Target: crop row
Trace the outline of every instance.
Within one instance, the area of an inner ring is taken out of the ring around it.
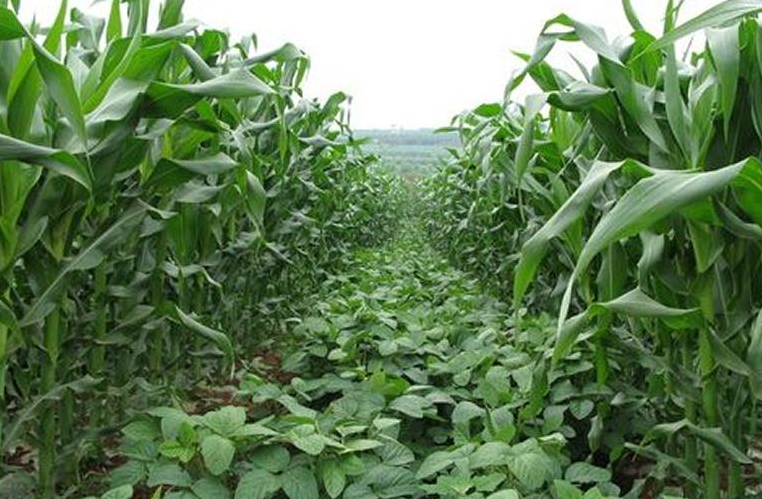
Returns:
[[[576,442],[576,454],[614,463],[635,455],[656,465],[663,475],[683,484],[686,498],[742,498],[755,473],[750,457],[758,446],[759,401],[762,397],[762,299],[762,209],[762,29],[757,15],[762,9],[759,1],[725,1],[683,24],[677,21],[681,3],[668,1],[662,34],[650,34],[642,25],[631,2],[622,2],[633,31],[611,41],[602,29],[561,14],[547,22],[532,54],[518,54],[527,64],[507,84],[505,102],[483,105],[458,117],[450,128],[459,132],[464,144],[447,166],[427,183],[428,229],[436,246],[501,289],[513,302],[516,318],[531,314],[557,315],[555,347],[536,359],[541,374],[533,382],[542,396],[555,369],[565,358],[582,356],[596,365],[590,381],[599,386],[588,442]],[[574,44],[594,53],[597,62],[589,68],[579,63],[574,75],[547,62],[547,55],[560,44]],[[518,104],[511,98],[526,78],[541,89]],[[702,41],[680,55],[676,45],[703,32]]]
[[[182,20],[183,0],[164,1],[155,32],[147,30],[148,0],[112,1],[109,19],[100,19],[73,8],[69,20],[64,0],[52,27],[26,26],[18,21],[19,1],[0,1],[0,356],[0,453],[12,469],[35,457],[41,497],[54,497],[57,482],[63,488],[76,482],[82,460],[94,455],[111,430],[125,423],[130,410],[206,379],[227,380],[239,362],[237,355],[277,334],[278,313],[338,264],[350,246],[378,241],[394,227],[390,196],[393,179],[374,168],[374,158],[357,151],[345,120],[347,96],[338,92],[323,103],[302,98],[301,86],[310,62],[293,44],[257,54],[255,36],[234,43],[227,33]]]

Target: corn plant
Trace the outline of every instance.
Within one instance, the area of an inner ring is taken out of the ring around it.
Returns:
[[[668,2],[662,34],[647,33],[629,0],[622,2],[633,32],[610,41],[603,30],[562,14],[546,22],[533,54],[519,54],[527,63],[507,84],[506,103],[479,107],[456,126],[467,138],[465,149],[430,182],[430,210],[446,213],[430,223],[435,240],[443,239],[456,259],[511,284],[515,314],[528,310],[557,310],[558,326],[552,361],[556,363],[579,350],[595,362],[595,383],[621,390],[615,377],[646,381],[597,406],[597,436],[604,435],[621,404],[642,404],[652,427],[638,440],[606,449],[597,437],[587,443],[592,454],[608,449],[610,460],[630,451],[660,463],[684,480],[686,497],[742,497],[754,471],[749,456],[758,424],[761,293],[755,278],[760,266],[761,182],[759,110],[760,57],[759,2],[725,1],[686,23],[679,23],[680,2]],[[579,66],[580,78],[550,65],[545,59],[557,43],[580,43],[598,57],[594,67]],[[510,102],[510,94],[528,77],[543,91],[527,98],[523,106]],[[676,43],[702,31],[705,35],[704,47],[678,55]],[[492,244],[492,234],[501,235],[499,245]]]
[[[347,96],[339,92],[323,103],[302,99],[301,86],[309,65],[308,57],[291,44],[257,54],[255,36],[233,43],[228,34],[182,19],[183,0],[164,1],[155,32],[147,30],[149,0],[112,1],[109,19],[99,19],[69,7],[63,0],[52,26],[23,25],[17,17],[20,2],[0,2],[0,270],[0,449],[9,459],[35,445],[40,497],[48,498],[80,481],[78,463],[103,445],[103,438],[126,417],[122,411],[206,379],[228,380],[237,365],[236,350],[258,347],[283,311],[283,297],[307,291],[352,245],[380,241],[394,225],[389,203],[390,178],[372,168],[374,158],[360,153],[345,122]]]

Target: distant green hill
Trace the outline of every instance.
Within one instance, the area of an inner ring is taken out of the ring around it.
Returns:
[[[393,167],[398,173],[423,175],[431,173],[439,162],[448,157],[448,148],[458,147],[460,143],[458,136],[452,133],[437,133],[432,129],[401,130],[393,129],[377,129],[375,130],[361,130],[356,132],[357,137],[370,139],[364,148],[381,156],[383,162]]]

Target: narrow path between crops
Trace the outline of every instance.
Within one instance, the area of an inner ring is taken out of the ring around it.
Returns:
[[[310,299],[311,308],[293,332],[294,354],[284,367],[303,373],[331,372],[342,373],[348,368],[364,367],[369,373],[376,371],[403,378],[406,382],[424,384],[432,382],[420,368],[433,363],[434,373],[445,374],[443,365],[458,356],[471,357],[486,339],[498,344],[507,328],[508,307],[482,291],[476,279],[454,268],[447,260],[428,245],[420,228],[415,223],[407,223],[400,231],[399,235],[381,247],[361,250],[355,253],[346,271],[328,278],[318,293]],[[468,369],[474,366],[466,362],[454,374],[458,374],[461,386],[468,382]],[[327,347],[327,363],[316,362],[322,355]],[[446,385],[445,380],[438,378],[438,385]]]
[[[439,497],[476,497],[513,498],[516,491],[539,490],[560,474],[557,462],[535,438],[509,446],[515,435],[514,412],[527,402],[532,370],[519,367],[527,362],[527,355],[508,343],[509,318],[507,306],[481,291],[477,281],[457,270],[427,245],[422,230],[413,223],[406,223],[397,237],[382,247],[362,250],[354,255],[346,271],[328,279],[311,301],[311,309],[294,329],[291,348],[277,374],[280,382],[266,384],[255,389],[254,401],[276,400],[296,419],[317,422],[318,437],[308,428],[303,436],[292,436],[291,442],[297,449],[320,458],[323,485],[335,498],[343,489],[345,499],[406,497],[424,492]]]

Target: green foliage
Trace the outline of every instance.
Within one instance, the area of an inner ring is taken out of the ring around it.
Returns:
[[[449,157],[449,151],[460,145],[458,138],[453,134],[439,133],[435,130],[427,129],[407,130],[395,129],[393,130],[359,130],[355,133],[359,139],[364,139],[363,149],[367,152],[377,154],[382,162],[400,175],[418,177],[429,175],[435,171],[438,165]]]
[[[165,0],[156,31],[148,31],[149,0],[112,1],[108,21],[62,6],[52,27],[24,26],[5,2],[0,2],[0,389],[0,451],[3,455],[0,496],[76,497],[178,499],[385,499],[389,498],[546,499],[670,498],[743,499],[759,488],[759,401],[762,397],[762,244],[762,38],[759,0],[727,0],[687,23],[679,20],[681,2],[668,1],[662,34],[646,32],[632,1],[621,2],[633,32],[610,41],[604,30],[562,14],[546,22],[532,54],[517,54],[526,64],[507,84],[504,99],[461,114],[444,130],[451,159],[427,179],[400,178],[375,162],[345,123],[347,96],[339,92],[323,103],[303,99],[301,86],[310,61],[292,44],[257,54],[255,36],[233,43],[227,34],[183,19],[183,0]],[[597,62],[573,75],[547,63],[554,46],[570,41],[594,53]],[[706,43],[679,56],[674,43],[704,29]],[[541,91],[517,103],[511,95],[529,77]]]
[[[256,55],[250,38],[235,42],[225,33],[182,19],[182,1],[165,0],[156,32],[148,30],[148,0],[113,1],[108,20],[94,18],[63,3],[52,27],[24,26],[5,2],[0,2],[0,144],[0,452],[10,464],[7,471],[20,476],[29,468],[12,456],[32,452],[39,483],[37,493],[47,499],[82,483],[81,470],[104,458],[104,438],[142,409],[202,385],[223,383],[242,365],[241,353],[264,345],[298,298],[315,287],[356,246],[382,242],[395,228],[394,178],[375,164],[375,158],[362,152],[345,122],[347,96],[338,92],[324,103],[303,99],[301,85],[310,60],[293,45]],[[235,459],[235,441],[244,427],[245,414],[225,411],[204,424],[173,412],[162,419],[160,444],[151,421],[137,421],[126,428],[126,438],[158,445],[134,450],[173,462],[149,469],[133,463],[115,476],[140,477],[158,485],[188,484],[201,499],[214,496],[214,477],[225,474]],[[211,478],[192,482],[181,465],[201,461]]]
[[[603,30],[562,14],[546,22],[532,55],[518,54],[527,64],[508,81],[504,103],[483,105],[454,119],[464,144],[452,161],[426,182],[424,207],[428,232],[434,245],[458,264],[477,273],[512,301],[518,327],[532,314],[551,312],[558,316],[546,374],[550,378],[569,359],[586,359],[595,367],[590,380],[602,398],[593,404],[576,404],[573,413],[590,422],[587,443],[574,442],[571,452],[579,458],[614,468],[631,459],[647,459],[655,464],[649,474],[659,492],[676,480],[685,498],[742,498],[756,483],[747,471],[760,468],[749,459],[759,444],[754,436],[758,426],[759,375],[748,362],[758,344],[755,318],[762,304],[762,288],[754,277],[760,270],[761,134],[759,126],[760,54],[759,3],[730,0],[685,23],[678,23],[680,2],[668,2],[662,35],[647,33],[636,14],[636,2],[622,1],[632,32],[610,42]],[[593,52],[598,62],[591,67],[579,65],[579,77],[550,65],[545,59],[557,44],[574,41]],[[556,497],[587,497],[590,492],[572,486],[608,473],[579,461],[566,471],[566,482],[555,482]],[[677,58],[675,41],[705,29],[706,44]],[[519,105],[510,96],[527,77],[542,90]],[[622,411],[633,413],[629,436],[611,438],[611,425],[622,418]],[[549,401],[538,399],[535,406],[550,409]]]
[[[612,483],[612,470],[581,462],[573,463],[565,446],[583,436],[589,421],[574,404],[604,400],[586,380],[594,369],[590,362],[566,359],[552,380],[531,374],[544,367],[551,321],[526,323],[514,338],[500,332],[515,327],[507,306],[484,294],[474,282],[427,248],[421,229],[405,216],[401,235],[380,248],[357,250],[345,271],[330,277],[308,300],[312,314],[303,317],[293,329],[293,347],[278,368],[290,370],[290,381],[273,380],[274,366],[259,368],[244,374],[231,404],[198,415],[170,407],[155,407],[122,429],[125,439],[120,452],[130,460],[112,473],[112,486],[171,487],[178,493],[193,494],[202,479],[226,489],[220,496],[245,498],[426,497],[485,499],[541,498],[558,481],[607,492],[594,497],[618,497],[619,488]],[[548,395],[553,405],[545,409],[531,407],[538,396]]]

